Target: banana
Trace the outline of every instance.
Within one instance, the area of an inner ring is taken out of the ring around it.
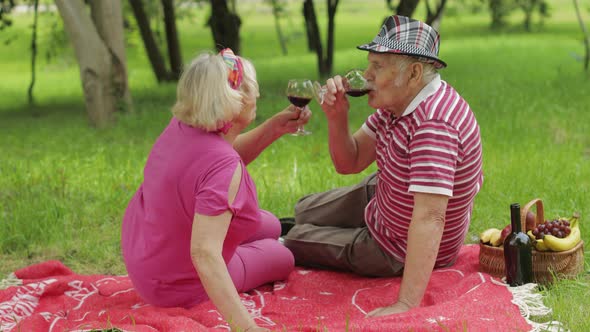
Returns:
[[[530,229],[527,233],[527,234],[531,239],[536,250],[541,251],[546,251],[550,249],[545,245],[545,244],[543,239],[535,239],[537,238],[533,235],[531,230]]]
[[[550,250],[555,251],[564,251],[569,250],[576,246],[581,240],[581,232],[579,228],[579,215],[576,211],[571,218],[558,218],[563,221],[568,221],[570,224],[571,233],[567,237],[563,238],[558,238],[554,236],[550,235],[546,235],[543,239],[545,244]]]
[[[581,240],[581,233],[579,228],[576,223],[576,227],[571,227],[571,233],[567,237],[563,238],[559,238],[552,235],[545,235],[543,239],[544,243],[550,250],[555,251],[564,251],[569,250],[576,246]]]
[[[500,232],[500,230],[495,228],[490,228],[480,233],[480,239],[482,243],[489,243],[491,238],[492,234],[496,232]]]
[[[574,212],[571,218],[559,217],[558,220],[563,221],[567,221],[570,223],[570,227],[573,227],[573,223],[577,223],[578,222],[580,218],[580,214],[578,212]]]
[[[495,228],[490,237],[490,244],[493,246],[497,247],[502,245],[503,243],[501,235],[501,230]]]

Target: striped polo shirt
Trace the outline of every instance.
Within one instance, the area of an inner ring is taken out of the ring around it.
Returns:
[[[409,224],[411,220],[414,202],[413,194],[417,192],[439,194],[449,196],[443,233],[435,267],[444,266],[452,262],[458,254],[468,230],[474,198],[483,183],[482,162],[482,150],[479,127],[474,115],[466,101],[447,83],[437,75],[413,100],[399,118],[384,110],[379,109],[368,118],[361,128],[376,141],[376,161],[378,168],[378,178],[375,195],[366,207],[365,220],[372,235],[382,248],[400,262],[405,262]]]

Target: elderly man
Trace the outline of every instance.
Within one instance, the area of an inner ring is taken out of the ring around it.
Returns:
[[[370,317],[404,312],[420,305],[433,269],[452,265],[456,259],[469,227],[474,198],[482,185],[482,151],[479,127],[467,102],[446,82],[441,79],[436,70],[446,67],[445,62],[438,58],[439,34],[425,23],[402,16],[390,16],[373,41],[357,48],[368,51],[368,66],[364,75],[373,88],[368,95],[368,104],[376,110],[354,134],[350,134],[348,123],[349,102],[345,93],[346,82],[338,75],[326,82],[327,90],[322,108],[328,120],[330,154],[337,171],[342,174],[360,173],[376,160],[378,171],[357,185],[302,197],[295,207],[295,226],[284,236],[285,244],[294,254],[297,265],[328,268],[354,272],[366,276],[403,276],[397,300],[389,306],[371,311]]]

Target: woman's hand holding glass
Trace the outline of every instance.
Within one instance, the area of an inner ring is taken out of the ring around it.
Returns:
[[[268,120],[272,122],[270,129],[274,131],[277,136],[281,136],[285,134],[291,134],[296,132],[300,126],[304,125],[308,122],[311,117],[312,113],[308,106],[301,109],[293,105],[289,105],[288,107],[277,113],[270,119]]]

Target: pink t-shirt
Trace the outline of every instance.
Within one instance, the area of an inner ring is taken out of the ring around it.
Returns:
[[[146,302],[159,306],[175,306],[190,307],[208,298],[193,265],[190,254],[190,243],[194,213],[214,216],[229,210],[234,214],[223,245],[223,258],[227,264],[239,244],[252,235],[260,225],[260,213],[255,186],[241,158],[228,142],[218,135],[185,125],[174,117],[153,146],[144,169],[144,180],[127,207],[123,220],[122,233],[122,250],[128,273],[137,291]],[[230,206],[227,201],[229,185],[238,164],[242,164],[242,179],[234,203]]]

